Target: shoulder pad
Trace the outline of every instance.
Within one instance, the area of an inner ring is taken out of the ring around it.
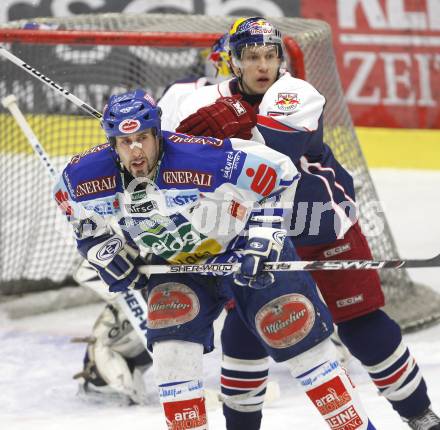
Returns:
[[[265,116],[273,117],[278,121],[294,129],[303,130],[315,130],[318,126],[318,121],[322,114],[325,102],[325,98],[309,83],[300,79],[294,78],[289,74],[285,74],[272,85],[265,94],[259,107],[259,114]]]
[[[172,146],[177,148],[181,145],[189,146],[190,145],[194,145],[198,146],[202,145],[206,145],[210,146],[214,148],[223,148],[225,140],[218,139],[213,137],[198,136],[194,136],[185,134],[172,132],[168,132],[164,131],[163,134],[164,142],[164,146],[168,147]],[[194,151],[198,151],[196,147]]]
[[[76,201],[84,201],[112,195],[123,187],[119,184],[119,170],[116,161],[114,152],[109,144],[103,144],[92,148],[80,154],[74,156],[67,165],[64,170],[62,176],[65,183],[72,197]]]

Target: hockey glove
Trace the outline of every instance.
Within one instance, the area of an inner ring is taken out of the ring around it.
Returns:
[[[249,230],[249,237],[244,250],[244,257],[242,258],[240,270],[234,276],[234,280],[237,285],[250,287],[256,289],[262,289],[270,286],[276,281],[272,272],[263,272],[262,269],[265,262],[275,262],[279,260],[280,254],[283,247],[284,240],[286,233],[285,229],[266,227],[251,227]]]
[[[101,278],[109,287],[109,292],[117,292],[126,291],[130,289],[139,289],[144,288],[147,284],[147,280],[146,276],[138,272],[137,266],[142,264],[139,254],[139,250],[133,246],[129,245],[124,238],[117,235],[106,235],[95,238],[91,238],[82,241],[78,241],[78,250],[89,262],[92,266],[96,268]]]
[[[255,112],[250,104],[236,97],[224,97],[218,99],[216,102],[208,106],[200,108],[198,111],[184,119],[179,125],[176,131],[182,133],[198,136],[208,136],[223,139],[233,137],[245,139],[251,139],[252,135],[251,129],[256,125],[257,120]]]

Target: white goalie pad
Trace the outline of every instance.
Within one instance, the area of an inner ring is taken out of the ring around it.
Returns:
[[[91,337],[87,339],[89,345],[87,350],[89,360],[84,371],[78,375],[83,377],[86,381],[80,385],[80,393],[93,397],[95,401],[99,400],[124,402],[124,398],[129,400],[133,403],[142,404],[146,403],[145,388],[143,374],[149,366],[149,363],[140,367],[135,367],[131,372],[126,359],[137,357],[145,351],[143,344],[135,331],[122,312],[118,310],[117,305],[107,305],[94,324]],[[94,380],[98,375],[106,385],[97,384]]]

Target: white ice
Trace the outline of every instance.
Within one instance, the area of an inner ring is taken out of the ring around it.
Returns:
[[[71,336],[87,336],[102,304],[83,307],[15,320],[9,320],[0,314],[0,430],[98,430],[158,430],[165,429],[151,374],[146,375],[150,405],[125,407],[88,404],[76,397],[77,385],[71,376],[81,369],[84,348],[82,344],[70,343]],[[439,198],[440,172],[375,170],[373,176],[401,255],[407,258],[427,258],[439,252],[440,246]],[[323,429],[327,428],[318,414],[282,366],[273,364],[271,370],[271,380],[278,382],[281,392],[281,397],[268,404],[264,410],[262,430]],[[440,325],[404,336],[427,381],[434,408],[440,414]],[[396,430],[408,428],[383,398],[379,397],[364,371],[353,358],[348,364],[353,380],[357,385],[367,411],[378,429],[385,430]],[[205,356],[205,374],[206,386],[213,391],[218,391],[220,352],[218,347],[214,352]],[[410,272],[413,279],[432,287],[440,293],[440,269],[417,269]],[[210,430],[225,429],[221,410],[214,401],[209,401]]]

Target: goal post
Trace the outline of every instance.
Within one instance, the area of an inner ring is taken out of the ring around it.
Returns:
[[[9,22],[0,27],[0,42],[21,59],[96,109],[101,112],[109,94],[141,87],[157,98],[170,82],[192,75],[205,75],[201,51],[209,46],[230,27],[234,18],[197,15],[153,14],[96,14],[64,18],[35,20],[47,24],[61,25],[60,30],[22,30],[24,21]],[[0,107],[0,291],[0,295],[20,293],[43,288],[55,288],[69,280],[78,261],[74,243],[63,234],[55,204],[51,199],[51,183],[11,116]],[[325,96],[327,101],[324,120],[324,136],[337,158],[354,176],[362,225],[376,259],[398,258],[398,253],[356,136],[338,75],[329,26],[322,21],[298,18],[269,18],[283,33],[290,69],[294,75],[307,80]],[[89,116],[60,95],[10,62],[0,59],[0,98],[14,94],[31,127],[59,170],[74,154],[106,141],[98,120]],[[414,284],[405,270],[381,272],[390,314],[406,329],[420,327],[440,318],[440,297],[428,287]]]

